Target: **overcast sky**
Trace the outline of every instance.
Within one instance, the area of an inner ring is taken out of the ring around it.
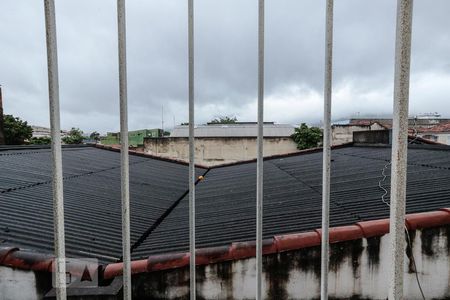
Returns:
[[[95,130],[102,132],[119,130],[116,0],[56,0],[62,128],[78,127],[87,132]],[[187,0],[127,0],[127,31],[129,110],[129,129],[161,127],[161,109],[164,104],[164,119],[166,129],[187,120]],[[257,73],[257,0],[195,0],[195,43],[196,123],[203,123],[219,115],[232,115],[243,121],[256,121]],[[293,124],[301,122],[319,123],[323,114],[323,91],[325,0],[266,0],[266,37],[265,120]],[[333,108],[333,119],[369,114],[376,115],[392,113],[393,76],[396,0],[335,0],[335,14]],[[49,126],[44,14],[43,0],[0,0],[0,83],[3,87],[4,109],[6,114],[14,114],[34,125]],[[414,6],[410,114],[437,112],[450,117],[450,0],[416,0]]]

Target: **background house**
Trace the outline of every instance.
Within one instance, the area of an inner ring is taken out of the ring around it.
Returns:
[[[431,113],[429,114],[422,114],[408,118],[409,132],[410,135],[418,136],[439,143],[450,145],[450,119],[441,117],[438,113]],[[392,118],[351,118],[351,119],[339,122],[339,124],[350,126],[369,126],[372,124],[377,123],[388,129],[392,128]]]
[[[377,122],[366,124],[336,124],[332,125],[331,129],[332,135],[332,145],[340,145],[353,142],[353,133],[361,131],[382,130],[387,130],[387,128]]]
[[[256,122],[237,122],[233,124],[217,124],[197,125],[195,128],[195,158],[197,163],[210,166],[218,164],[229,163],[256,158],[256,148],[257,126]],[[186,161],[188,160],[188,125],[181,125],[175,127],[173,131],[169,137],[161,138],[145,138],[144,143],[144,151],[149,154]],[[273,122],[264,122],[264,155],[267,156],[298,152],[296,143],[292,140],[291,136],[294,132],[295,127],[291,125],[281,124],[276,124]]]

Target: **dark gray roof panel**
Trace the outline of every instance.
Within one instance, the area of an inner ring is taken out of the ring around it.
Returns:
[[[121,241],[120,159],[119,153],[94,148],[63,149],[65,223],[66,229],[66,246],[68,256],[82,257],[87,256],[99,258],[103,261],[114,261],[120,259],[122,250]],[[51,177],[51,162],[50,149],[37,151],[14,151],[14,156],[0,151],[0,181],[3,186],[14,189],[0,193],[0,242],[47,252],[53,251],[53,235]],[[130,156],[131,236],[131,243],[135,243],[160,216],[188,190],[188,166],[136,156]],[[198,170],[199,175],[205,170]],[[5,178],[10,180],[5,184]]]
[[[63,154],[66,238],[68,256],[86,256],[99,258],[103,263],[120,259],[121,253],[120,153],[85,147],[64,149]],[[187,251],[189,239],[188,228],[188,166],[180,164],[130,155],[131,229],[134,259],[146,257],[151,254]],[[28,248],[49,253],[53,249],[52,201],[51,188],[51,158],[49,149],[0,151],[0,243]],[[211,169],[196,188],[197,204],[196,208],[197,240],[198,247],[210,247],[238,241],[254,240],[256,207],[255,203],[256,163],[247,163],[231,166]],[[264,164],[264,237],[275,235],[312,230],[321,227],[322,152],[266,160]],[[370,220],[389,217],[389,208],[381,200],[382,191],[378,186],[383,169],[390,159],[390,148],[346,147],[332,151],[331,209],[331,226],[352,224],[361,220]],[[414,148],[409,150],[408,161],[407,213],[429,211],[450,206],[450,151]],[[387,177],[383,185],[389,190],[389,165],[386,170]],[[206,170],[197,170],[197,175],[204,174]]]
[[[321,152],[269,160],[264,162],[264,238],[275,235],[312,230],[321,227],[322,154]],[[208,247],[238,241],[255,239],[255,227],[256,201],[255,197],[256,167],[254,163],[214,169],[210,171],[196,189],[196,225],[198,247]],[[355,222],[389,217],[389,207],[381,201],[382,190],[377,186],[382,177],[382,171],[390,159],[390,148],[373,148],[347,147],[333,151],[332,158],[331,193],[331,226],[347,225]],[[429,211],[450,206],[450,170],[444,167],[450,163],[450,151],[440,151],[416,149],[409,149],[408,162],[407,212],[411,213]],[[188,251],[188,200],[186,196],[179,205],[133,254],[135,259],[162,252]],[[390,164],[385,171],[388,176],[383,184],[389,191],[390,179]]]

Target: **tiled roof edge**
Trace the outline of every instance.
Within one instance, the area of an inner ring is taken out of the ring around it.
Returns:
[[[20,249],[16,247],[0,247],[0,265],[23,270],[29,270],[45,272],[54,272],[54,255],[46,253],[42,253],[24,249]],[[85,271],[86,267],[93,272],[97,271],[100,266],[97,264],[91,263],[87,265],[76,259],[71,261],[71,263],[67,265],[67,272],[73,274],[82,275]]]
[[[151,158],[157,160],[165,161],[179,164],[188,166],[190,164],[189,163],[182,160],[177,159],[158,156],[146,153],[133,150],[129,150],[129,154],[142,157]],[[96,148],[115,152],[120,152],[120,148],[110,146],[106,145],[96,144],[95,146]],[[195,164],[196,167],[206,169],[210,169],[208,168],[210,167],[199,164]]]
[[[432,145],[449,146],[446,144],[434,141],[417,136],[411,135],[409,133],[408,138],[408,140],[412,140],[412,141],[416,140],[422,142],[423,144]]]
[[[26,270],[54,272],[54,255],[46,254],[15,247],[0,247],[0,266],[4,266]],[[196,253],[197,265],[205,265],[213,263],[250,258],[255,256],[256,241],[248,241],[246,242],[238,242],[223,246],[197,249]],[[321,245],[321,230],[317,229],[312,231],[292,234],[279,235],[263,240],[263,254],[265,255],[301,249]],[[332,227],[329,232],[330,242],[334,243],[384,235],[389,232],[389,219],[376,220],[360,222],[352,225]],[[132,274],[165,270],[189,266],[190,253],[171,253],[150,256],[146,259],[131,261]],[[444,208],[437,211],[409,214],[405,217],[405,224],[409,230],[442,226],[450,224],[450,208]],[[112,263],[103,266],[102,279],[110,279],[122,275],[123,263]],[[71,263],[69,272],[82,274],[86,266]],[[90,265],[89,269],[96,269],[102,266]]]
[[[218,262],[236,260],[248,258],[255,256],[256,245],[255,241],[233,243],[230,245],[198,249],[196,251],[196,261],[197,265],[205,265]],[[282,235],[278,235],[268,239],[263,240],[263,254],[265,255],[317,246],[321,244],[321,228],[314,231]],[[329,230],[330,243],[334,243],[372,237],[377,236],[381,236],[389,232],[389,219],[378,220],[359,222],[353,225],[334,227]],[[151,255],[147,259],[131,261],[132,274],[165,270],[184,267],[189,265],[190,253],[173,253],[173,254]],[[407,215],[405,219],[406,226],[410,230],[440,226],[450,224],[450,208],[444,208],[437,211],[412,214]],[[122,275],[123,263],[113,263],[105,266],[103,275],[105,279],[110,279]]]

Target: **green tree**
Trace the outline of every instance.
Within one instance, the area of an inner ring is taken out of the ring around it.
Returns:
[[[62,140],[65,144],[81,144],[84,138],[83,133],[79,128],[72,128],[69,132],[67,136],[63,137]]]
[[[8,145],[19,145],[24,144],[31,138],[32,134],[32,127],[28,125],[27,121],[23,121],[19,118],[12,115],[4,115],[4,125],[5,143]]]
[[[237,122],[237,118],[236,117],[224,116],[220,116],[214,119],[207,123],[210,124],[235,124]]]
[[[31,137],[31,139],[29,141],[30,144],[39,145],[47,145],[51,143],[51,137],[47,137],[43,136],[45,137]]]
[[[91,133],[89,137],[90,137],[91,140],[95,140],[97,143],[100,139],[100,134],[96,131],[95,131]]]
[[[312,148],[316,147],[320,145],[322,141],[322,132],[320,128],[316,127],[309,127],[304,123],[302,123],[299,127],[295,128],[295,133],[291,136],[293,139],[297,144],[297,148],[301,150],[306,149]]]

